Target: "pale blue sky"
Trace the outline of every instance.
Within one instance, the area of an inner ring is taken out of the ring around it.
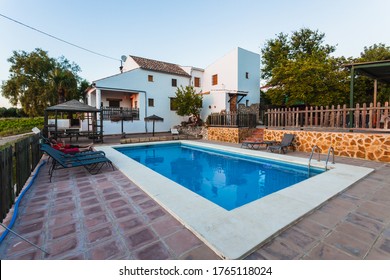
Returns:
[[[7,60],[12,54],[12,50],[23,50],[30,52],[38,47],[49,52],[49,56],[57,58],[62,55],[78,64],[82,68],[81,76],[91,82],[97,79],[118,73],[121,55],[135,55],[185,65],[189,65],[203,68],[236,47],[240,47],[259,53],[265,42],[281,32],[289,34],[304,27],[326,33],[325,43],[337,46],[335,56],[358,57],[365,47],[380,43],[390,46],[390,18],[388,14],[390,7],[390,0],[329,0],[325,1],[305,0],[288,1],[284,0],[181,0],[113,0],[109,1],[91,0],[69,0],[65,1],[53,0],[0,0],[0,13],[21,22],[70,42],[117,59],[116,61],[89,53],[58,41],[8,20],[0,16],[0,82],[9,78],[9,64]],[[7,106],[4,98],[0,97],[0,107]]]

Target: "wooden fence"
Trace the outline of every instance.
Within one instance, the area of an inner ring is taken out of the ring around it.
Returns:
[[[303,110],[299,110],[299,108],[291,108],[271,109],[267,110],[266,114],[267,118],[266,123],[267,127],[321,127],[347,129],[363,129],[386,130],[390,129],[390,109],[388,101],[383,106],[378,102],[376,107],[372,102],[368,108],[365,103],[361,106],[357,103],[355,108],[347,108],[346,105],[342,106],[320,107],[307,107]]]
[[[225,112],[227,113],[214,113],[208,116],[207,121],[206,121],[208,126],[232,127],[256,127],[256,114],[248,114],[229,112]]]
[[[16,198],[20,193],[25,184],[41,158],[42,154],[39,148],[39,135],[34,135],[27,138],[20,140],[13,144],[0,149],[0,171],[1,169],[0,178],[0,221],[2,221],[14,203]]]

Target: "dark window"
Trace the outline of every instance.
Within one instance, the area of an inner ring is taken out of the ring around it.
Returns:
[[[177,79],[172,79],[172,87],[177,87]]]
[[[200,78],[199,77],[195,77],[194,80],[194,86],[196,87],[200,87]]]
[[[118,108],[120,107],[120,101],[118,100],[109,100],[109,107],[113,107]]]
[[[170,98],[170,110],[173,111],[177,111],[177,106],[175,100],[176,102],[176,98]]]
[[[218,74],[216,74],[212,76],[212,85],[217,85],[218,83]]]
[[[153,79],[153,75],[148,75],[148,80],[149,82],[153,82],[154,80]]]
[[[149,98],[148,101],[148,106],[150,107],[154,107],[154,99]]]

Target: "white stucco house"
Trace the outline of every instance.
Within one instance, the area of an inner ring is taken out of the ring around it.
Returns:
[[[203,107],[201,111],[201,117],[205,120],[210,113],[225,111],[236,111],[238,104],[249,105],[259,103],[260,71],[260,55],[241,48],[237,48],[203,69],[190,66],[185,66],[129,55],[123,65],[122,73],[94,81],[93,86],[87,93],[87,104],[99,108],[103,107],[108,110],[117,110],[123,109],[129,120],[123,122],[123,131],[127,133],[139,133],[150,132],[152,124],[144,121],[145,116],[156,115],[161,117],[165,120],[157,124],[155,130],[159,132],[169,131],[173,127],[188,119],[178,116],[172,105],[171,100],[175,97],[176,87],[193,85],[198,93],[203,95]],[[116,120],[111,113],[104,114],[104,134],[121,134],[122,124]]]

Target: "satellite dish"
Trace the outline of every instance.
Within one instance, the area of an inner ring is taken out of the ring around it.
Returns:
[[[126,63],[127,57],[126,55],[122,55],[121,58],[121,59],[124,63],[125,61]]]

